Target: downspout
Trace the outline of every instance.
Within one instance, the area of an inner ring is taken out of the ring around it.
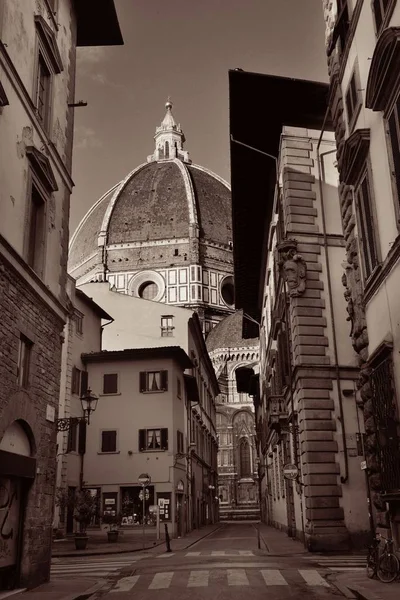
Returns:
[[[328,106],[324,119],[316,150],[317,152],[318,173],[319,187],[321,202],[321,212],[323,233],[328,290],[329,303],[331,315],[333,347],[334,352],[335,368],[339,403],[340,419],[342,430],[342,439],[344,458],[344,463],[345,475],[340,477],[342,484],[347,482],[349,477],[349,470],[347,448],[345,423],[343,407],[343,400],[341,388],[340,373],[338,359],[338,354],[334,312],[329,260],[326,227],[326,223],[323,192],[322,181],[322,172],[321,165],[323,157],[336,151],[336,149],[320,154],[319,153],[320,146],[325,128],[330,109]]]

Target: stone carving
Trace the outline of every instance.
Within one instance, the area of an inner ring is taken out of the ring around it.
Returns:
[[[306,285],[306,279],[307,267],[306,263],[301,255],[297,253],[297,241],[288,239],[277,245],[277,249],[279,258],[278,264],[281,269],[288,288],[290,297],[298,297],[304,293]]]

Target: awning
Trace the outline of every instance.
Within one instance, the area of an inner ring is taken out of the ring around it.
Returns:
[[[187,399],[191,402],[196,403],[200,403],[200,397],[196,378],[192,375],[184,374],[184,380]]]

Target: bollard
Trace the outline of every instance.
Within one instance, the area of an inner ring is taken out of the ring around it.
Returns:
[[[166,548],[166,552],[171,552],[170,541],[169,533],[168,531],[168,527],[166,523],[165,524],[165,534]]]

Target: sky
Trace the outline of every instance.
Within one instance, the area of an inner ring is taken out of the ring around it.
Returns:
[[[324,36],[324,20],[321,0],[114,0],[124,40],[124,46],[77,48],[76,101],[86,101],[88,106],[75,109],[75,130],[73,164],[73,178],[75,186],[71,199],[70,231],[72,235],[83,216],[100,197],[146,159],[154,150],[154,133],[164,116],[166,99],[171,96],[175,120],[182,126],[186,139],[186,147],[194,163],[207,167],[230,182],[228,70],[236,67],[248,71],[328,82]]]

